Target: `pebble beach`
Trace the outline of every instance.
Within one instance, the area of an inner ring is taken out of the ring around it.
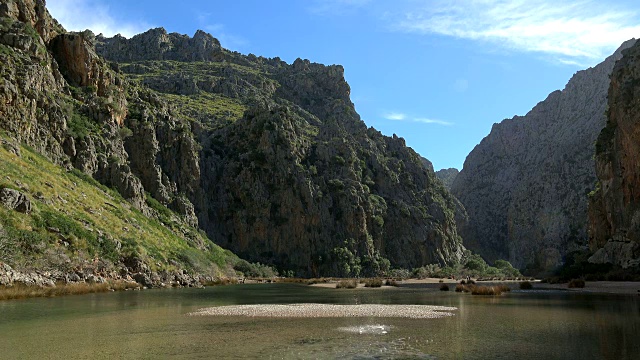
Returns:
[[[451,312],[458,309],[451,307],[424,305],[389,305],[373,304],[345,305],[305,303],[301,304],[276,305],[272,304],[241,305],[225,306],[204,308],[188,314],[192,316],[232,316],[309,318],[334,317],[366,317],[427,319],[440,318],[455,315]]]

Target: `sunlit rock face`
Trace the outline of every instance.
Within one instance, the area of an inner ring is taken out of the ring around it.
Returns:
[[[596,180],[593,157],[595,140],[605,123],[606,100],[610,74],[623,49],[633,45],[635,39],[625,43],[611,56],[597,66],[576,73],[562,91],[555,91],[524,116],[505,120],[494,125],[489,135],[484,138],[467,157],[463,168],[452,183],[451,191],[463,204],[469,215],[469,224],[459,226],[466,247],[480,254],[489,262],[499,259],[507,259],[518,268],[529,267],[532,272],[540,272],[560,266],[566,253],[587,248],[587,195],[594,187]]]
[[[0,3],[1,31],[0,127],[14,143],[24,143],[70,171],[73,167],[121,194],[129,203],[146,215],[153,215],[154,200],[176,212],[182,221],[206,231],[210,239],[244,257],[302,275],[377,275],[392,267],[415,268],[431,263],[452,264],[461,259],[464,249],[456,227],[457,203],[418,154],[406,145],[402,138],[384,136],[361,120],[350,99],[350,90],[341,65],[326,66],[299,59],[289,65],[278,58],[269,59],[225,50],[213,36],[199,31],[192,37],[154,29],[128,39],[121,37],[108,38],[88,32],[68,33],[47,13],[44,1],[14,0]],[[209,246],[196,236],[191,245],[202,249]],[[198,259],[186,257],[180,260],[198,265]]]

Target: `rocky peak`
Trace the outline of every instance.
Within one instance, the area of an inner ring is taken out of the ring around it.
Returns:
[[[426,158],[425,158],[421,156],[421,158],[420,156],[421,161],[425,167],[426,168],[430,171],[428,172],[434,173],[434,168],[432,162]]]
[[[119,62],[126,62],[150,60],[200,61],[221,61],[223,57],[223,52],[219,41],[209,34],[201,30],[197,31],[192,38],[186,35],[175,33],[169,33],[162,27],[149,30],[127,39],[120,35],[110,38],[98,35],[96,46],[97,51],[108,60]]]
[[[65,32],[64,28],[54,19],[51,16],[46,8],[46,2],[43,0],[8,0],[0,3],[0,18],[7,18],[27,24],[36,30],[46,44],[53,38],[59,34]]]

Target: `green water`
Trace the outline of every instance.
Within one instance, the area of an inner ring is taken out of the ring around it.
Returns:
[[[287,284],[264,284],[188,289],[132,291],[46,299],[34,299],[0,302],[0,359],[80,359],[157,358],[212,359],[240,358],[291,359],[369,359],[406,358],[431,359],[640,359],[640,296],[618,296],[535,291],[509,293],[499,297],[481,297],[429,289],[377,289],[339,290]],[[303,302],[348,304],[367,303],[392,304],[426,304],[458,307],[453,317],[434,319],[363,318],[305,319],[222,317],[193,317],[186,314],[202,307],[237,304]],[[390,328],[386,334],[354,333],[344,332],[339,328],[379,324]]]

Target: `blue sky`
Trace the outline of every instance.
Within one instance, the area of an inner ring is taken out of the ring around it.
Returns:
[[[490,131],[492,125],[506,118],[525,114],[552,91],[562,89],[574,72],[597,64],[610,54],[625,40],[640,36],[640,4],[634,1],[490,0],[306,0],[221,0],[211,1],[49,0],[46,5],[67,30],[90,30],[110,36],[119,33],[128,37],[154,27],[164,27],[167,31],[193,35],[197,29],[203,29],[218,38],[224,47],[244,53],[281,58],[290,63],[299,57],[326,64],[342,64],[352,90],[351,97],[362,120],[386,134],[404,137],[408,145],[433,162],[436,169],[452,167],[461,168],[466,156]]]

